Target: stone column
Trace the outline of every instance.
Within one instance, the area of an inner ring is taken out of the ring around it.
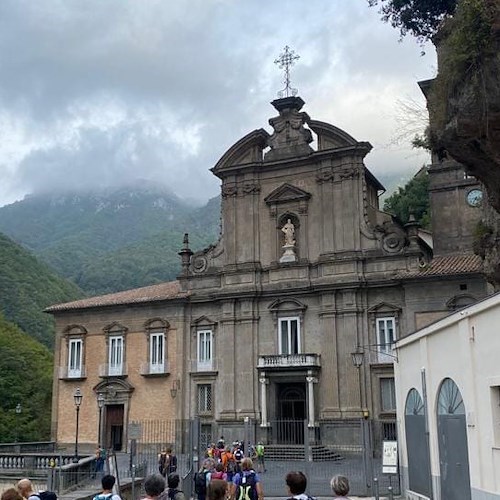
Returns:
[[[308,427],[310,428],[315,426],[315,415],[314,394],[314,384],[318,382],[318,379],[310,374],[306,378],[308,385]]]
[[[259,378],[261,393],[261,420],[260,427],[268,427],[269,425],[268,421],[267,408],[267,385],[269,384],[269,380],[266,378],[263,372]]]

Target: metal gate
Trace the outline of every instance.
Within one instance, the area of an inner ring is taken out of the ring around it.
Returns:
[[[301,428],[300,436],[303,437],[301,444],[268,444],[273,433],[273,428],[262,428],[254,421],[248,422],[247,434],[250,440],[250,446],[246,448],[247,453],[256,442],[261,441],[265,444],[265,471],[261,475],[265,497],[287,497],[285,477],[289,471],[299,470],[305,473],[308,479],[308,493],[312,496],[331,496],[331,491],[329,483],[332,476],[339,474],[348,476],[351,486],[350,495],[374,496],[377,483],[381,495],[387,496],[388,486],[392,485],[394,494],[399,494],[399,478],[396,474],[391,477],[382,474],[382,462],[379,450],[374,447],[374,428],[379,435],[385,423],[361,419],[335,419],[321,422],[318,427],[309,428],[305,419],[294,423]],[[220,436],[221,430],[215,422],[186,421],[139,421],[133,423],[141,428],[140,438],[136,442],[137,455],[134,462],[146,464],[149,473],[157,471],[158,454],[165,445],[171,445],[178,457],[178,472],[182,479],[182,488],[188,498],[193,486],[193,474],[200,466],[205,454],[207,444],[213,441],[213,436]],[[232,441],[228,435],[225,442]],[[244,427],[240,432],[244,436]]]
[[[447,378],[442,382],[438,397],[437,418],[439,452],[440,458],[440,472],[441,500],[471,500],[471,493],[467,438],[465,412],[465,408],[460,391],[452,379]]]
[[[432,489],[429,446],[428,435],[426,432],[426,425],[424,405],[419,393],[416,389],[412,389],[408,394],[405,409],[405,418],[406,442],[408,457],[408,464],[409,486],[410,490],[430,498],[432,497]]]

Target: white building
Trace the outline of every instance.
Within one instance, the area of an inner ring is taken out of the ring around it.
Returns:
[[[439,500],[500,499],[500,295],[498,293],[438,321],[397,342],[398,361],[395,365],[396,388],[401,466],[404,485],[408,498],[431,498]]]

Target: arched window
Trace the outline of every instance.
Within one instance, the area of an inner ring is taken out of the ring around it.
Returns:
[[[424,415],[424,405],[419,393],[414,387],[409,392],[407,398],[405,408],[405,415]]]
[[[437,411],[438,415],[465,415],[465,406],[460,391],[454,381],[449,378],[445,378],[441,385],[437,405]]]

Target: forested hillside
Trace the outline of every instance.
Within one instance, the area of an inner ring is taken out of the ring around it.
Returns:
[[[8,321],[0,313],[0,442],[13,442],[17,438],[21,441],[30,441],[47,440],[50,436],[50,428],[53,358],[51,352],[45,347]],[[20,403],[21,413],[16,413],[15,408]]]
[[[220,205],[219,198],[212,199],[205,207],[198,208],[179,198],[164,187],[143,183],[130,188],[123,188],[116,191],[80,194],[30,196],[19,202],[0,208],[0,230],[19,243],[33,251],[38,257],[89,294],[101,294],[171,280],[179,274],[180,262],[177,252],[181,249],[184,232],[190,233],[191,249],[196,250],[215,242],[218,237]]]
[[[52,304],[72,300],[83,296],[83,292],[78,287],[59,276],[46,265],[37,260],[31,253],[2,234],[0,234],[0,312],[4,314],[7,319],[17,324],[29,335],[50,348],[53,346],[54,334],[53,317],[42,312],[46,307]]]

